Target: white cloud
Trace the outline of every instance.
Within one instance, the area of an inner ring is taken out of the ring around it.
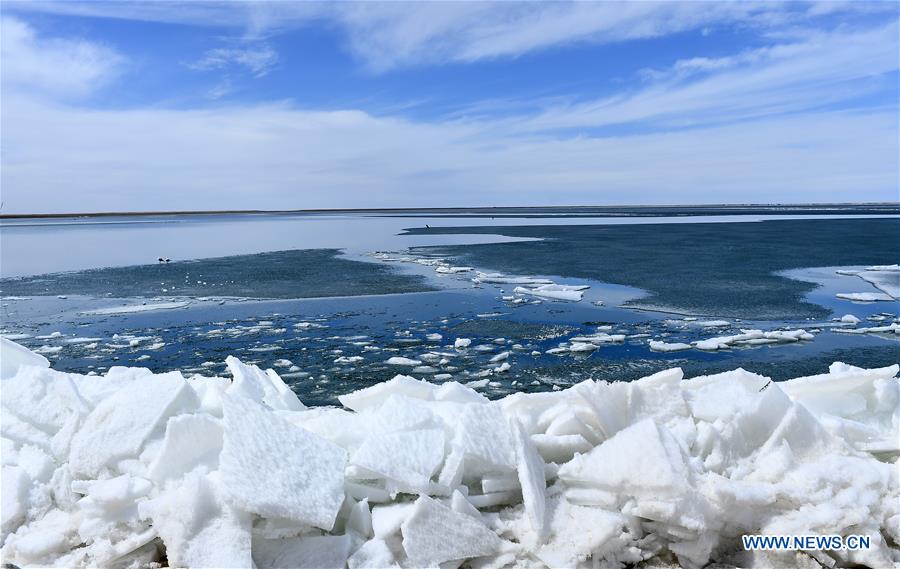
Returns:
[[[574,102],[513,100],[500,116],[483,105],[453,119],[418,121],[351,110],[308,111],[288,105],[217,106],[209,109],[91,110],[60,102],[73,94],[87,94],[115,74],[122,58],[112,49],[80,39],[44,39],[16,18],[3,19],[3,154],[0,175],[5,212],[120,210],[440,206],[774,201],[779,202],[896,200],[900,148],[896,101],[868,109],[864,96],[889,94],[897,69],[898,25],[894,17],[886,25],[765,35],[765,46],[717,57],[688,59],[648,73],[612,97]],[[447,4],[407,5],[408,13],[391,4],[313,6],[317,10],[337,10],[359,53],[374,67],[511,55],[560,43],[669,32],[675,28],[728,20],[726,15],[698,15],[696,9],[627,3],[616,15],[618,24],[602,32],[594,4]],[[268,3],[256,15],[243,49],[209,51],[202,66],[209,69],[245,68],[252,73],[265,73],[277,56],[246,53],[277,25],[284,25],[294,4]],[[230,90],[227,77],[208,93],[212,99]],[[765,18],[794,18],[766,5]],[[641,127],[628,136],[614,126],[625,123]],[[738,10],[733,3],[716,3],[707,10]],[[134,9],[156,11],[155,6],[137,3]],[[35,98],[36,91],[55,94],[55,98]],[[535,17],[548,27],[529,24]],[[671,18],[660,22],[659,9]],[[462,30],[461,39],[446,30]]]
[[[359,111],[310,112],[283,106],[228,107],[211,110],[92,111],[9,99],[5,100],[4,139],[16,142],[5,149],[2,183],[6,212],[167,209],[369,207],[645,203],[859,201],[896,199],[898,172],[898,129],[896,111],[818,113],[676,132],[627,136],[560,138],[513,133],[494,123],[426,123],[372,116]]]
[[[852,102],[866,95],[885,89],[889,74],[900,69],[897,50],[900,43],[898,23],[894,20],[885,26],[854,31],[846,30],[808,35],[801,41],[770,46],[716,59],[696,59],[676,62],[670,70],[645,74],[650,80],[606,98],[570,104],[551,104],[536,116],[529,119],[518,117],[510,121],[511,127],[524,131],[594,128],[627,123],[639,123],[652,128],[677,128],[744,120],[790,112],[804,112],[838,103]]]
[[[72,98],[87,95],[114,77],[121,68],[124,58],[113,49],[101,44],[81,39],[61,38],[40,38],[31,26],[15,17],[3,16],[0,20],[0,57],[3,63],[0,72],[4,94],[12,90],[26,89],[33,94],[39,93],[56,97]]]
[[[180,23],[240,30],[246,39],[257,39],[326,20],[343,32],[348,49],[372,71],[385,71],[399,67],[519,56],[526,53],[581,42],[606,43],[663,36],[690,30],[710,31],[720,26],[752,27],[771,33],[795,28],[811,21],[839,13],[879,13],[897,16],[895,2],[838,2],[808,3],[711,1],[707,2],[476,2],[227,2],[81,1],[51,2],[35,0],[28,2],[5,2],[15,9],[67,14]]]
[[[208,50],[200,60],[186,65],[192,69],[205,71],[226,69],[234,67],[242,67],[256,77],[262,77],[268,74],[278,62],[278,53],[269,46],[262,45],[245,48],[219,48]]]

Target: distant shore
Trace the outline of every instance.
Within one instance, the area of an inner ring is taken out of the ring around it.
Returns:
[[[611,215],[703,215],[768,214],[776,215],[845,213],[860,214],[900,214],[900,202],[874,202],[868,203],[755,204],[642,205],[540,206],[455,207],[441,208],[356,208],[264,210],[250,209],[216,210],[130,211],[100,212],[34,213],[0,214],[0,219],[31,219],[129,217],[194,216],[227,215],[329,215],[338,214],[407,215],[411,216],[426,215],[514,216],[544,214],[576,216]]]

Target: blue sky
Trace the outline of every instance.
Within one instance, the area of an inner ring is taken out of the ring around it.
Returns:
[[[898,200],[898,52],[898,4],[894,2],[763,3],[737,2],[528,3],[96,2],[3,2],[2,7],[2,195],[4,212],[116,211],[174,209],[400,207],[515,205],[888,201]]]

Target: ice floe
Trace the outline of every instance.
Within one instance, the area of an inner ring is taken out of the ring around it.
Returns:
[[[900,323],[895,322],[889,325],[855,328],[834,328],[833,331],[835,332],[851,334],[870,334],[874,333],[881,334],[900,334]]]
[[[652,351],[661,352],[673,352],[691,349],[693,347],[691,344],[676,342],[678,343],[669,343],[662,341],[654,341],[650,340],[649,346]]]
[[[577,302],[583,299],[583,291],[590,287],[587,285],[572,285],[546,284],[533,287],[515,287],[514,292],[517,294],[521,294],[556,300],[561,300]]]
[[[518,276],[509,276],[498,273],[490,273],[478,272],[472,280],[477,283],[504,284],[540,285],[554,284],[552,280],[539,278]]]
[[[404,375],[339,397],[343,407],[306,408],[276,373],[228,358],[231,377],[213,378],[118,367],[96,377],[53,371],[45,358],[2,339],[2,560],[20,566],[148,566],[156,561],[185,567],[496,567],[620,567],[630,565],[701,567],[717,563],[740,567],[893,566],[900,561],[900,495],[897,466],[900,455],[900,366],[866,370],[836,363],[825,374],[777,383],[742,370],[687,379],[675,368],[632,382],[587,381],[553,392],[511,395],[493,402],[460,383],[433,384]],[[865,551],[745,552],[739,543],[741,534],[868,535],[872,546]]]
[[[178,301],[176,302],[142,303],[142,304],[117,306],[83,311],[81,313],[87,315],[105,315],[126,314],[143,312],[157,310],[168,310],[182,308],[192,304],[188,301]]]
[[[715,337],[692,342],[692,345],[698,349],[706,351],[712,351],[734,347],[797,342],[803,340],[812,340],[814,335],[802,329],[795,330],[774,330],[770,331],[754,330],[741,330],[741,334]]]
[[[886,293],[881,293],[864,292],[860,293],[837,293],[835,296],[840,299],[858,302],[890,301],[895,300],[893,297]]]
[[[384,362],[389,365],[404,366],[418,366],[422,364],[422,361],[414,359],[399,356],[395,356],[390,358]]]

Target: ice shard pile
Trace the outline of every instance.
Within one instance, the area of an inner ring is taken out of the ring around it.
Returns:
[[[50,370],[47,359],[2,339],[2,561],[20,566],[145,567],[155,562],[181,567],[334,568],[438,567],[442,568],[679,566],[697,568],[716,562],[725,567],[895,566],[900,560],[900,493],[898,489],[900,406],[897,366],[867,370],[836,363],[825,374],[778,383],[742,370],[685,380],[676,368],[633,382],[588,381],[551,393],[515,394],[493,402],[458,382],[433,384],[404,375],[340,397],[343,407],[306,408],[277,374],[228,358],[230,378],[185,378],[178,372],[155,374],[140,368],[114,368],[100,378]],[[742,534],[869,536],[869,549],[774,552],[744,552]]]

